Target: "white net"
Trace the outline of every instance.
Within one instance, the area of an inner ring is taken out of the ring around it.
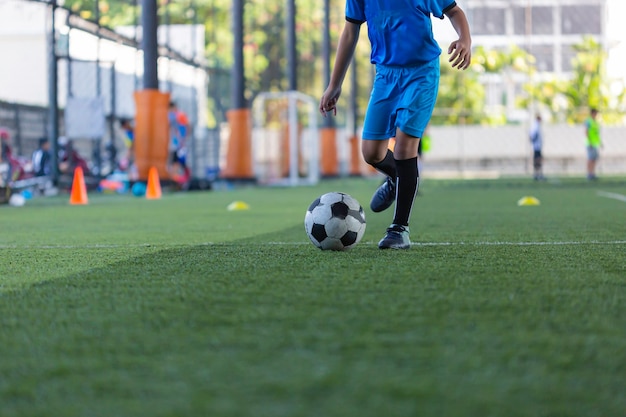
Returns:
[[[317,103],[313,98],[297,91],[287,92],[266,92],[259,94],[253,103],[253,122],[252,143],[254,171],[259,184],[286,186],[313,185],[319,181],[319,140],[317,126]]]

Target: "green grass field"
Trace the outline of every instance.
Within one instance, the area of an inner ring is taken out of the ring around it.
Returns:
[[[592,184],[574,179],[537,184],[529,180],[455,181],[424,181],[417,199],[411,226],[413,246],[409,251],[380,251],[376,245],[392,217],[391,210],[377,215],[366,209],[367,229],[363,241],[349,252],[323,252],[311,245],[302,228],[305,210],[315,197],[330,190],[351,193],[365,208],[379,180],[358,179],[327,181],[315,187],[288,189],[246,187],[202,193],[168,194],[156,202],[130,196],[90,194],[89,206],[68,206],[68,196],[31,200],[24,208],[0,207],[0,416],[214,416],[245,417],[534,416],[626,416],[626,203],[598,192],[626,195],[626,178],[616,178]],[[541,206],[518,207],[516,201],[527,194],[540,198]],[[250,205],[250,211],[226,211],[227,204],[241,199]]]

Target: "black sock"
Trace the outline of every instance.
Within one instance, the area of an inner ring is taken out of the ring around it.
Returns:
[[[419,175],[418,170],[418,159],[416,157],[405,160],[395,160],[397,170],[396,187],[396,204],[393,223],[404,226],[408,226],[415,197],[418,190]]]
[[[396,164],[392,150],[387,150],[387,153],[384,159],[381,161],[371,165],[375,168],[386,175],[395,180],[397,175]]]

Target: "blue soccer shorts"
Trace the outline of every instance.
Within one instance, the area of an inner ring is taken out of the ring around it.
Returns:
[[[364,122],[362,136],[363,140],[383,140],[395,137],[397,128],[408,135],[421,138],[431,118],[438,92],[440,72],[438,58],[428,63],[415,67],[392,67],[380,65],[376,65],[376,74]]]
[[[595,161],[599,159],[599,154],[598,147],[596,147],[588,145],[587,148],[587,156],[588,160],[593,161]]]

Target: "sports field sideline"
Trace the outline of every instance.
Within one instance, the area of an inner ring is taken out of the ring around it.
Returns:
[[[327,180],[314,187],[290,188],[241,187],[202,193],[166,194],[156,202],[130,196],[90,194],[88,206],[69,206],[67,196],[31,200],[22,208],[0,206],[0,416],[9,416],[513,416],[623,416],[626,410],[626,178],[614,177],[593,183],[570,178],[538,183],[523,179],[457,181],[425,180],[421,186],[411,222],[412,248],[408,251],[381,251],[375,246],[390,221],[391,213],[373,214],[367,206],[378,179]],[[322,252],[309,243],[303,227],[304,212],[312,200],[327,191],[343,191],[357,198],[366,210],[367,229],[362,242],[349,252]],[[541,205],[519,207],[516,202],[525,195],[539,198]],[[232,201],[245,201],[251,210],[227,211]]]

